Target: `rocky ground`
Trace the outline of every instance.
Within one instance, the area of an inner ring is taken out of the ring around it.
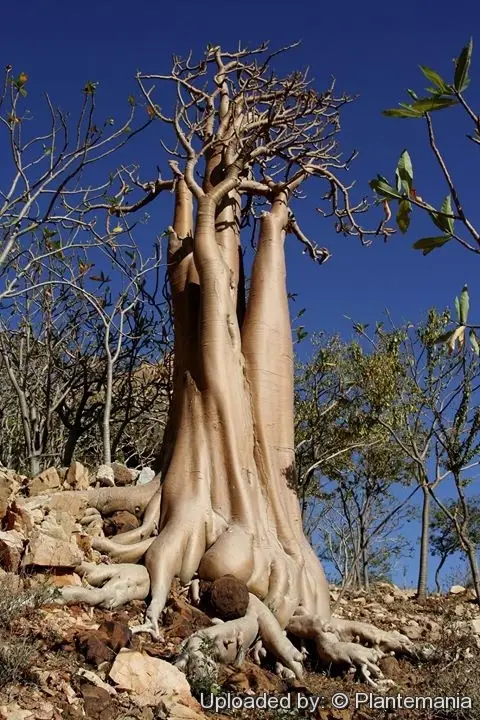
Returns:
[[[96,533],[111,534],[136,527],[139,519],[125,512],[114,513],[99,529],[97,520],[85,524],[81,504],[60,490],[84,489],[97,480],[77,462],[67,472],[51,469],[34,479],[23,478],[10,470],[0,469],[0,568],[0,679],[0,720],[50,720],[90,718],[98,720],[161,719],[191,720],[253,717],[268,720],[314,717],[318,720],[341,720],[377,718],[480,718],[480,611],[471,591],[455,586],[446,596],[435,595],[422,602],[415,601],[414,592],[386,584],[376,584],[369,593],[348,591],[342,597],[338,588],[330,589],[335,614],[368,622],[386,630],[398,629],[431,654],[429,660],[414,661],[388,656],[380,662],[385,675],[393,681],[386,695],[472,697],[473,709],[445,710],[414,709],[390,710],[369,707],[334,709],[330,700],[335,693],[344,692],[352,703],[357,693],[379,693],[350,675],[319,666],[307,658],[303,682],[280,680],[269,660],[260,668],[249,656],[241,667],[224,667],[188,678],[173,665],[183,640],[210,623],[215,613],[210,587],[210,601],[196,608],[179,584],[173,587],[163,617],[163,639],[155,643],[146,634],[132,635],[129,627],[141,621],[146,605],[139,600],[113,612],[79,605],[66,607],[55,604],[55,587],[82,584],[75,570],[81,560],[105,561],[89,542]],[[245,698],[283,698],[289,709],[237,709],[212,712],[200,707],[201,692],[205,698]],[[125,484],[139,480],[120,466],[115,466],[112,481]],[[298,703],[315,703],[320,696],[325,701],[304,711],[297,709]],[[104,483],[112,482],[111,474],[103,469]]]

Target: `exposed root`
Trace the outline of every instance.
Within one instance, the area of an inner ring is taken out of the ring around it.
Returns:
[[[80,587],[69,586],[60,589],[60,597],[58,602],[66,604],[84,603],[95,606],[100,606],[107,609],[113,609],[134,600],[144,600],[149,593],[150,583],[148,572],[144,566],[132,564],[117,564],[109,565],[103,564],[97,565],[93,563],[84,563],[75,569],[82,575],[88,585]]]
[[[207,657],[217,662],[240,665],[243,663],[247,650],[255,643],[258,658],[260,658],[262,648],[255,641],[260,633],[266,648],[281,662],[281,667],[288,668],[289,676],[301,679],[303,672],[301,655],[288,639],[270,610],[254,595],[250,594],[250,600],[247,612],[244,617],[226,622],[217,622],[208,628],[195,633],[184,642],[181,653],[176,664],[180,669],[196,669],[207,662]]]
[[[346,642],[358,642],[381,650],[386,653],[393,653],[412,657],[416,657],[417,653],[417,649],[411,640],[406,636],[395,630],[390,632],[384,631],[370,624],[345,619],[336,617],[332,617],[330,623],[339,639]]]
[[[114,542],[113,540],[101,537],[97,537],[92,540],[92,548],[110,556],[110,558],[116,562],[127,563],[135,563],[143,557],[156,538],[155,537],[147,539],[132,545],[125,545]]]

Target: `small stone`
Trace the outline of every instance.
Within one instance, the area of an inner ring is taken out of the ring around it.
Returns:
[[[454,611],[455,615],[459,617],[463,617],[465,614],[465,607],[463,604],[459,603],[458,602],[455,606]]]
[[[147,484],[152,481],[155,476],[154,470],[147,466],[147,467],[142,468],[137,478],[136,483],[138,485],[143,485]]]
[[[386,604],[391,604],[395,602],[395,598],[394,596],[390,594],[386,594],[383,598],[383,602]]]
[[[132,632],[127,624],[116,621],[106,621],[99,626],[98,633],[106,638],[106,642],[111,649],[117,654],[122,648],[127,647],[131,640]]]
[[[88,490],[90,485],[88,470],[79,462],[73,462],[68,469],[65,480],[70,487],[74,490]]]
[[[56,587],[82,586],[82,581],[80,577],[77,573],[69,571],[64,571],[60,569],[50,574],[49,577],[50,582]]]
[[[139,471],[135,469],[129,468],[122,464],[117,462],[110,463],[113,471],[115,483],[122,486],[134,484],[136,480],[139,475]]]
[[[80,651],[88,662],[98,667],[105,662],[110,662],[113,660],[114,656],[112,649],[107,646],[101,634],[96,632],[85,635],[81,635],[77,637],[77,646]]]
[[[103,464],[98,467],[96,474],[96,481],[105,486],[115,486],[115,481],[114,472],[111,466]]]
[[[24,508],[20,506],[14,501],[9,506],[5,515],[3,524],[6,530],[14,530],[20,532],[23,536],[28,537],[34,526],[34,521],[32,515]]]
[[[85,682],[81,687],[81,693],[84,700],[84,709],[87,717],[94,719],[100,718],[101,714],[111,705],[111,698],[109,693],[103,688]]]
[[[118,511],[111,516],[104,524],[104,534],[107,536],[111,536],[133,530],[139,527],[140,523],[137,517],[128,511]]]
[[[242,617],[246,614],[249,601],[249,594],[247,586],[242,582],[233,576],[226,575],[212,582],[209,594],[209,601],[215,615],[225,620],[230,620]]]
[[[473,633],[480,636],[480,616],[476,617],[471,620],[471,626]]]

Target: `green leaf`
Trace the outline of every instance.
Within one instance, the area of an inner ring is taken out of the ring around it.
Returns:
[[[457,297],[455,297],[455,306],[457,321],[460,322],[460,307],[459,298]]]
[[[408,200],[404,199],[399,202],[399,208],[396,217],[396,221],[399,228],[403,235],[406,233],[410,224],[411,203]]]
[[[423,114],[425,113],[443,109],[457,104],[457,100],[453,98],[446,98],[436,96],[438,97],[426,98],[422,98],[416,101],[412,105],[412,109]]]
[[[437,72],[426,66],[419,65],[420,69],[427,79],[435,85],[437,89],[441,91],[444,94],[451,94],[451,88],[443,79]]]
[[[434,210],[428,213],[435,225],[441,230],[452,235],[454,228],[454,222],[453,217],[446,217],[453,214],[450,195],[447,195],[442,204],[439,212]]]
[[[462,290],[459,300],[459,321],[461,325],[466,325],[468,319],[469,305],[469,295],[467,285],[465,285]]]
[[[370,181],[369,186],[376,192],[383,197],[399,199],[402,199],[402,195],[393,188],[383,176],[377,175],[376,179]]]
[[[451,240],[451,236],[447,235],[443,235],[445,236],[429,237],[423,238],[417,241],[413,245],[413,249],[423,250],[423,254],[426,255],[435,249],[442,246]]]
[[[418,99],[418,95],[411,89],[407,88],[407,92],[413,100],[417,100]]]
[[[393,108],[382,111],[383,115],[388,117],[409,118],[419,118],[423,117],[423,113],[413,110],[411,106],[406,106],[401,108]]]
[[[480,347],[475,332],[472,330],[470,330],[469,336],[472,349],[477,356],[479,356],[480,354]]]
[[[411,190],[413,183],[413,168],[412,164],[411,159],[407,150],[405,149],[402,153],[399,159],[397,166],[398,173],[401,179],[406,183],[408,190]]]
[[[455,64],[454,85],[455,89],[459,92],[463,92],[467,88],[470,81],[468,75],[473,47],[473,38],[471,38],[468,44],[463,49]]]

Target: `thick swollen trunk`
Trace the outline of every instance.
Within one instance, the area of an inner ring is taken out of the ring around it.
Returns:
[[[271,607],[283,627],[300,604],[309,612],[329,617],[328,593],[322,567],[304,537],[298,500],[289,485],[294,466],[293,435],[293,355],[286,289],[284,250],[285,228],[288,220],[285,199],[281,196],[263,218],[246,311],[241,332],[237,320],[238,246],[218,243],[218,221],[213,204],[206,198],[199,201],[195,234],[191,239],[191,201],[187,188],[180,182],[174,230],[171,234],[169,262],[175,320],[175,385],[170,432],[174,440],[163,485],[159,535],[148,551],[146,561],[152,582],[151,619],[155,619],[164,604],[174,574],[187,583],[196,572],[207,580],[231,573],[247,583],[249,590]]]

